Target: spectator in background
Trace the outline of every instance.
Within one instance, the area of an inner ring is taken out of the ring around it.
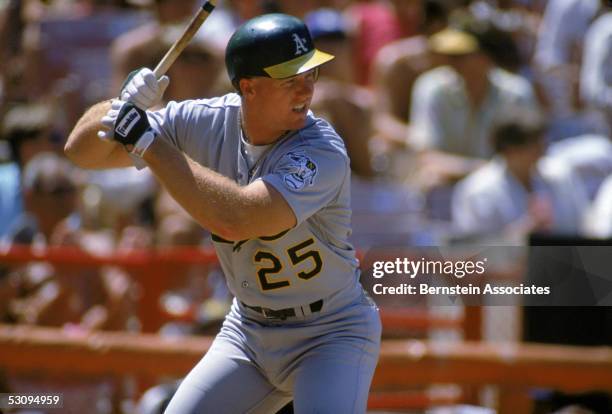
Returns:
[[[180,34],[199,5],[195,0],[154,0],[148,3],[153,9],[155,19],[122,35],[114,40],[111,46],[111,58],[113,69],[111,95],[117,94],[123,82],[131,71],[144,67],[155,67],[168,49],[167,48]],[[222,52],[235,26],[230,13],[222,7],[217,7],[207,20],[197,33],[195,39],[191,42],[199,42]],[[204,76],[203,75],[187,80],[191,82]]]
[[[25,166],[22,180],[24,203],[24,212],[12,225],[9,234],[11,242],[21,244],[37,244],[45,246],[54,242],[53,238],[57,236],[56,232],[60,225],[64,226],[62,233],[66,230],[71,232],[77,229],[79,225],[79,219],[77,211],[77,184],[74,170],[66,160],[53,153],[43,152],[32,158]],[[65,234],[61,234],[62,239],[68,236]]]
[[[558,83],[549,89],[551,104],[558,106],[553,111],[569,111],[574,105],[572,94],[575,86],[577,72],[576,68],[579,64],[584,42],[584,36],[591,22],[598,12],[600,5],[600,0],[550,0],[547,4],[542,21],[540,25],[538,39],[534,59],[534,63],[544,76],[551,77]]]
[[[0,239],[5,238],[14,222],[23,212],[23,198],[21,190],[21,177],[24,166],[37,154],[46,151],[58,150],[62,143],[53,127],[53,114],[50,106],[43,104],[25,104],[15,106],[7,112],[2,120],[1,137],[9,146],[11,162],[0,165]]]
[[[540,21],[540,14],[534,8],[534,1],[496,0],[475,0],[469,6],[469,11],[477,20],[490,22],[497,28],[507,33],[510,33],[517,47],[515,60],[521,65],[515,69],[521,69],[525,76],[529,76],[530,69],[527,65],[531,60],[534,50],[537,37],[537,32]]]
[[[83,172],[83,184],[81,210],[82,226],[86,233],[86,238],[82,240],[86,249],[91,249],[110,253],[117,248],[128,248],[132,249],[149,248],[153,245],[153,233],[154,217],[152,205],[158,186],[150,171],[120,168],[115,169]]]
[[[12,30],[13,41],[19,44],[18,52],[13,59],[8,61],[6,76],[10,85],[10,97],[15,101],[37,101],[43,99],[54,102],[58,121],[64,129],[76,122],[84,107],[90,106],[91,99],[98,100],[105,96],[108,88],[110,63],[107,56],[107,50],[111,39],[134,25],[143,17],[127,8],[121,8],[124,2],[103,0],[63,1],[22,0],[14,2],[20,10],[16,15],[21,22],[18,30]]]
[[[522,117],[500,125],[492,135],[492,141],[496,154],[489,162],[458,183],[453,194],[452,203],[453,223],[460,236],[487,237],[509,243],[524,242],[524,237],[532,232],[545,232],[557,234],[576,235],[580,233],[587,200],[582,188],[576,184],[569,170],[559,163],[549,163],[542,159],[544,153],[543,126],[535,120],[531,120],[531,114],[525,113]]]
[[[150,7],[154,16],[153,20],[123,34],[114,40],[111,46],[110,52],[113,70],[111,88],[111,94],[115,94],[119,91],[124,80],[131,71],[150,64],[151,48],[158,49],[157,45],[163,25],[180,24],[194,14],[196,0],[173,1],[169,0],[155,0],[140,2],[132,1]]]
[[[590,111],[582,105],[579,99],[580,68],[585,47],[592,49],[600,47],[585,44],[585,34],[593,21],[603,10],[601,6],[605,0],[550,0],[547,4],[542,21],[540,25],[534,60],[537,81],[544,89],[551,118],[549,139],[554,141],[568,137],[589,133],[608,133],[609,128],[598,114]],[[592,68],[583,73],[583,79],[591,77],[585,73],[592,73]],[[588,91],[590,86],[584,85]]]
[[[172,80],[164,96],[167,101],[174,100],[179,101],[189,99],[200,99],[226,93],[232,89],[231,85],[225,71],[224,62],[224,44],[214,40],[209,36],[201,36],[194,38],[180,55],[168,71],[168,75]],[[184,27],[172,26],[162,32],[160,42],[161,48],[160,52],[165,53],[182,31]]]
[[[276,0],[225,0],[224,5],[225,3],[232,14],[234,23],[234,27],[236,27],[248,20],[262,14],[271,13],[275,13],[280,11],[280,6]]]
[[[304,19],[307,14],[319,8],[327,7],[321,3],[325,3],[325,0],[277,0],[276,3],[279,10],[278,11],[283,13],[288,14]]]
[[[20,171],[17,163],[9,163],[5,164],[0,164],[0,241],[4,238],[8,232],[14,220],[20,215],[23,210],[23,203],[20,182]]]
[[[438,64],[428,49],[427,40],[430,36],[446,27],[447,23],[447,10],[442,0],[424,0],[421,2],[423,19],[419,34],[392,42],[382,48],[376,56],[373,68],[373,85],[376,103],[374,107],[374,126],[378,145],[382,147],[379,151],[388,152],[395,160],[396,150],[406,149],[406,137],[408,133],[408,116],[411,105],[411,96],[413,85],[417,77]]]
[[[581,96],[587,106],[594,109],[602,112],[607,122],[608,130],[612,132],[612,3],[608,3],[607,12],[599,17],[595,21],[590,27],[585,36],[585,42],[581,73],[580,86]]]
[[[360,177],[370,177],[374,175],[370,157],[369,141],[372,130],[371,121],[373,102],[373,96],[369,91],[355,84],[351,69],[352,62],[351,47],[353,40],[345,18],[341,13],[333,9],[326,8],[316,10],[307,14],[305,20],[314,41],[323,48],[333,54],[336,58],[321,69],[320,76],[311,105],[313,109],[330,121],[345,143],[351,162],[351,170]]]
[[[10,323],[62,328],[72,334],[80,334],[94,330],[127,330],[135,319],[135,291],[131,282],[125,274],[105,268],[85,268],[37,261],[28,263],[12,270],[0,284],[12,287],[12,297],[6,298],[2,319]],[[25,165],[23,175],[23,189],[26,209],[22,219],[15,223],[13,242],[36,246],[61,246],[82,247],[82,234],[76,212],[77,196],[77,182],[74,169],[65,159],[46,151],[35,156]],[[107,399],[119,389],[120,385],[102,377],[73,379],[48,375],[27,376],[15,375],[9,378],[14,392],[33,392],[43,389],[61,393],[64,397],[64,407],[72,412],[108,413],[101,404],[112,404]]]
[[[103,269],[83,270],[40,262],[27,264],[16,272],[17,285],[22,286],[23,297],[12,298],[10,308],[15,322],[57,327],[73,324],[82,329],[108,329],[121,330],[126,329],[129,318],[133,313],[129,280],[123,275],[107,272]],[[82,235],[77,210],[77,183],[74,169],[68,161],[53,153],[40,153],[30,160],[24,169],[23,184],[25,211],[20,219],[14,223],[11,241],[16,244],[39,246],[64,246],[81,247],[80,239]]]
[[[20,71],[20,63],[22,51],[22,32],[25,23],[22,14],[22,2],[17,0],[11,0],[0,3],[0,117],[5,113],[7,103],[11,103],[19,97],[20,93],[17,89],[19,89],[18,75]]]
[[[585,232],[588,236],[596,238],[605,238],[612,239],[612,173],[601,185],[593,203],[589,209],[585,222]]]
[[[522,109],[537,114],[539,110],[532,86],[526,79],[503,70],[497,65],[491,52],[495,45],[494,39],[498,38],[498,32],[493,27],[476,24],[466,30],[446,29],[432,36],[428,43],[431,51],[445,59],[448,64],[431,70],[418,77],[413,88],[408,144],[419,152],[419,174],[416,183],[426,191],[436,187],[451,184],[483,164],[493,153],[489,139],[497,124],[507,113]]]
[[[354,68],[356,72],[355,81],[361,85],[369,85],[371,69],[376,55],[381,48],[392,41],[402,38],[411,36],[417,33],[422,18],[420,0],[393,0],[389,1],[357,1],[347,9],[347,14],[356,31],[354,45]]]
[[[566,166],[585,189],[589,200],[593,200],[600,186],[607,176],[612,174],[612,142],[608,136],[587,134],[568,138],[550,144],[547,149],[546,158],[552,162],[556,162]]]
[[[454,12],[451,18],[451,26],[467,32],[471,34],[477,38],[479,47],[491,60],[496,66],[504,70],[513,74],[518,74],[524,70],[521,53],[517,43],[513,37],[513,33],[504,29],[500,29],[494,20],[480,19],[473,15],[469,14],[465,14],[460,10]]]

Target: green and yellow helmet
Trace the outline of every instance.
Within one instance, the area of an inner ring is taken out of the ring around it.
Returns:
[[[233,84],[238,89],[239,79],[258,76],[280,79],[303,73],[332,60],[334,56],[320,51],[315,48],[310,34],[305,24],[298,18],[284,14],[277,13],[258,16],[248,21],[238,28],[230,39],[226,49],[225,61],[229,77]]]

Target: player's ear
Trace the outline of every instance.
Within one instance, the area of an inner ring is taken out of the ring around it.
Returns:
[[[254,84],[254,80],[249,78],[243,78],[239,80],[239,87],[242,95],[246,97],[252,97],[255,93]]]

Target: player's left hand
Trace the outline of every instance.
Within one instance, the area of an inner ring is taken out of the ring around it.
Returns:
[[[115,121],[113,130],[114,136],[114,140],[119,142],[125,146],[133,146],[147,131],[151,129],[146,112],[130,102],[123,102],[118,111],[117,117]]]
[[[136,106],[132,103],[119,100],[113,100],[110,109],[101,120],[101,124],[108,130],[98,132],[98,136],[102,139],[109,140],[113,140],[120,143],[125,146],[130,146],[129,151],[145,133],[151,129],[146,112]]]

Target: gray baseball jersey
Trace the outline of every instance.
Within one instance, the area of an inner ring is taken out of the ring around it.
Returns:
[[[291,132],[272,145],[250,169],[242,147],[240,120],[241,98],[236,94],[229,94],[218,98],[169,103],[166,108],[149,114],[151,125],[160,135],[196,161],[244,185],[260,179],[272,186],[281,194],[293,210],[297,219],[297,226],[275,236],[232,242],[213,235],[213,241],[230,290],[239,300],[249,305],[279,309],[309,304],[359,283],[358,262],[353,248],[348,240],[350,233],[350,167],[343,141],[326,121],[316,118],[310,112],[304,129]]]
[[[236,298],[211,348],[185,378],[166,410],[166,414],[191,414],[223,411],[229,414],[254,414],[273,413],[293,398],[295,413],[328,412],[343,414],[365,413],[369,386],[378,360],[381,328],[378,312],[359,284],[358,262],[348,238],[350,234],[349,161],[342,141],[328,123],[309,114],[304,128],[291,132],[266,148],[256,161],[246,149],[240,126],[241,98],[234,93],[219,98],[172,103],[161,111],[150,113],[151,125],[167,140],[198,162],[244,185],[257,180],[263,180],[281,193],[296,215],[298,225],[275,236],[232,242],[213,235],[213,240],[230,289]],[[236,390],[240,390],[240,398],[236,398]]]

